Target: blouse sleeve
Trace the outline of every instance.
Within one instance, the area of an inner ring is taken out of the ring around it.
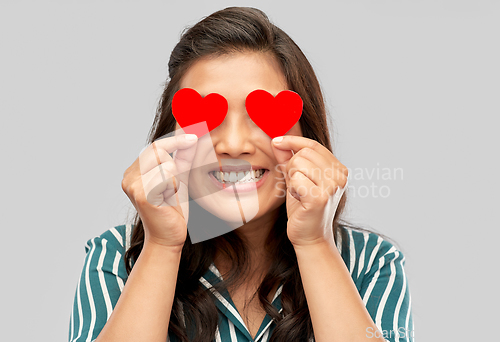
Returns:
[[[366,337],[384,337],[387,341],[394,342],[409,342],[414,340],[414,333],[411,306],[411,298],[407,279],[404,268],[405,264],[405,258],[402,252],[386,240],[379,238],[375,249],[370,253],[371,259],[366,261],[370,266],[366,271],[361,283],[360,295],[370,315],[374,321],[379,331],[374,331],[367,328]]]
[[[123,289],[127,276],[123,256],[125,249],[124,231],[118,227],[114,227],[101,235],[89,240],[85,246],[86,256],[82,272],[77,285],[73,306],[70,318],[69,337],[69,342],[90,342],[95,340],[109,318]]]

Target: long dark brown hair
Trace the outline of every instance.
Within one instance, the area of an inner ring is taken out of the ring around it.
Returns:
[[[183,32],[179,42],[172,51],[168,65],[169,74],[147,142],[149,144],[162,136],[175,130],[176,124],[171,105],[173,96],[179,88],[180,80],[191,65],[202,57],[213,57],[238,52],[258,52],[270,55],[279,62],[290,90],[297,92],[303,100],[303,112],[299,121],[303,136],[315,140],[332,152],[325,106],[321,89],[312,67],[301,50],[287,34],[271,23],[265,13],[255,8],[239,7],[229,7],[212,14]],[[220,292],[235,284],[240,284],[248,266],[249,256],[244,241],[232,231],[221,236],[195,244],[191,243],[189,233],[182,251],[173,306],[168,330],[177,336],[180,341],[210,342],[214,340],[219,316],[211,293],[202,286],[198,279],[209,269],[217,250],[233,262],[229,275],[213,287]],[[286,233],[287,217],[285,202],[279,209],[278,218],[266,241],[266,246],[269,254],[270,266],[256,293],[262,307],[276,324],[270,342],[308,341],[313,335],[312,325],[295,253]],[[144,231],[141,219],[136,212],[130,247],[124,255],[128,274],[143,249]],[[332,227],[336,241],[338,233],[346,242],[344,223],[340,218],[346,202],[346,191],[339,204]],[[283,309],[281,313],[267,300],[270,291],[279,283],[283,283],[281,301]]]

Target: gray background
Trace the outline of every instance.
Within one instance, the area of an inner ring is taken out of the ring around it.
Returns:
[[[206,3],[107,1],[3,1],[0,5],[0,57],[2,189],[1,209],[2,229],[1,335],[5,341],[66,341],[74,294],[85,256],[85,241],[116,225],[123,224],[133,208],[120,186],[124,170],[136,159],[145,142],[166,76],[168,59],[182,29],[215,11],[234,4],[261,8],[297,42],[311,62],[322,84],[334,125],[335,155],[353,171],[363,168],[359,180],[353,180],[347,215],[351,221],[386,234],[396,241],[406,256],[406,269],[412,296],[416,341],[457,341],[494,339],[499,301],[497,287],[498,257],[494,251],[498,238],[497,205],[499,184],[497,174],[498,125],[500,84],[499,52],[500,6],[497,1],[474,0],[466,1],[331,1],[271,2],[213,1]],[[403,170],[391,179],[382,179],[383,168]]]

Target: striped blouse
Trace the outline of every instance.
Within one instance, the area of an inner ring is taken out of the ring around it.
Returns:
[[[353,281],[368,311],[380,331],[366,330],[366,337],[378,337],[382,335],[387,341],[396,342],[414,341],[410,291],[404,269],[405,261],[404,255],[388,241],[373,233],[361,232],[346,227],[349,250],[342,250],[340,235],[337,241],[337,247],[351,275]],[[130,244],[132,225],[128,224],[113,227],[99,236],[87,241],[85,263],[76,290],[73,308],[70,316],[69,335],[69,342],[93,342],[102,330],[118,300],[128,277],[123,257]],[[228,293],[220,293],[211,288],[219,314],[219,324],[217,328],[215,342],[268,342],[276,324],[269,315],[266,315],[255,337],[253,339]],[[222,278],[214,263],[199,280],[205,288],[210,288]],[[281,283],[271,303],[281,312]],[[175,336],[169,335],[167,342],[179,342]]]

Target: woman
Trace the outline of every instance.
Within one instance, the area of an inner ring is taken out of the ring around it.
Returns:
[[[404,268],[404,256],[391,243],[376,234],[351,227],[339,221],[346,195],[337,203],[335,197],[347,184],[347,168],[339,162],[331,152],[325,109],[320,87],[312,68],[301,51],[284,32],[269,22],[265,14],[257,9],[230,7],[212,14],[186,31],[172,52],[169,64],[169,80],[164,91],[149,139],[150,144],[141,154],[142,159],[169,162],[168,148],[179,151],[187,162],[201,139],[195,136],[191,142],[181,137],[162,148],[157,138],[181,128],[172,113],[172,101],[178,89],[191,88],[204,96],[210,93],[220,94],[227,100],[228,109],[223,122],[209,132],[217,160],[242,160],[263,169],[265,178],[258,188],[258,213],[239,228],[212,239],[192,244],[187,231],[184,209],[179,206],[154,205],[146,199],[139,158],[125,172],[121,186],[137,210],[134,224],[115,227],[88,242],[86,262],[77,288],[70,326],[70,341],[297,341],[410,341],[412,330],[411,304]],[[284,90],[295,91],[304,102],[301,118],[283,137],[272,139],[249,119],[245,109],[245,99],[254,89],[263,89],[274,95]]]

